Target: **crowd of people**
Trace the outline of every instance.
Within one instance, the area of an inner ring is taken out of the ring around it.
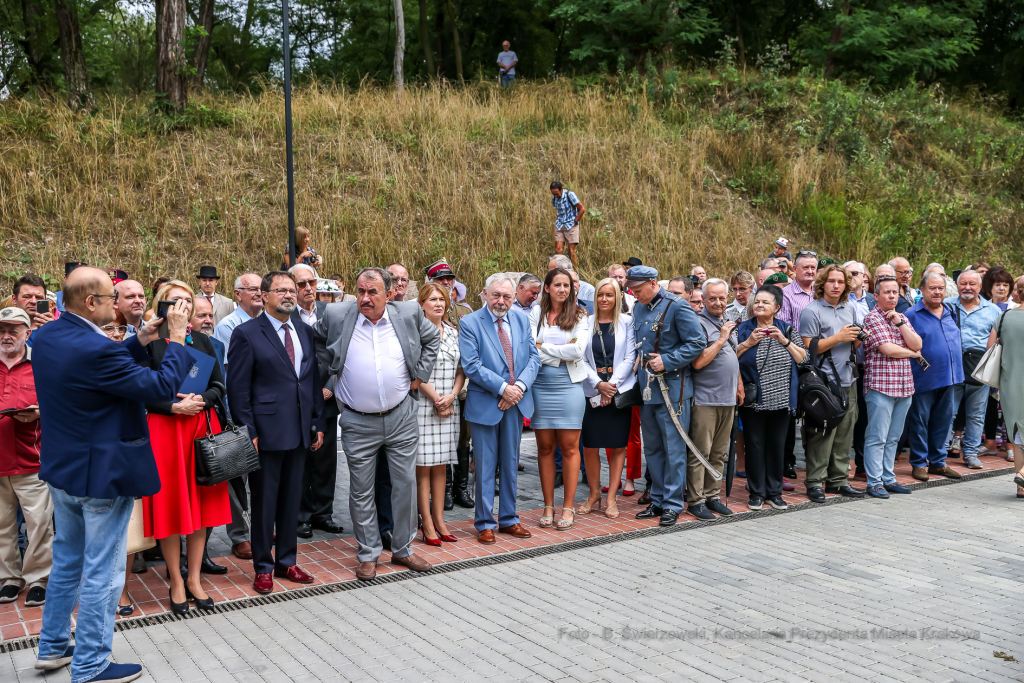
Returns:
[[[712,278],[699,264],[688,275],[670,276],[634,257],[609,265],[594,286],[580,279],[574,264],[582,207],[576,195],[552,183],[559,248],[542,273],[494,273],[475,302],[444,258],[423,268],[422,284],[409,278],[416,270],[402,263],[361,268],[349,294],[343,276],[323,277],[307,231],[297,232],[295,265],[277,271],[236,275],[231,299],[218,291],[219,271],[207,265],[187,279],[158,278],[148,289],[124,272],[68,262],[61,291],[50,293],[41,278],[24,274],[0,312],[0,520],[0,602],[15,601],[26,587],[25,605],[45,605],[37,668],[72,666],[72,680],[131,680],[139,665],[109,663],[113,614],[131,615],[135,607],[124,589],[126,572],[148,570],[142,555],[128,557],[126,535],[132,510],[141,507],[143,535],[154,538],[166,567],[172,612],[214,608],[202,575],[226,572],[205,551],[211,529],[224,525],[236,557],[253,562],[254,590],[270,594],[277,580],[303,584],[315,579],[296,563],[299,538],[345,531],[334,519],[339,439],[349,474],[348,510],[357,547],[357,578],[372,580],[384,549],[393,564],[424,572],[432,566],[415,547],[459,542],[445,523],[445,510],[472,507],[478,543],[494,544],[497,534],[530,538],[516,507],[523,426],[535,433],[543,504],[540,528],[571,530],[579,513],[619,517],[618,496],[638,495],[639,517],[672,526],[683,513],[705,520],[734,514],[723,500],[721,479],[734,452],[750,509],[788,507],[783,495],[797,478],[796,441],[804,443],[806,497],[821,504],[829,494],[883,499],[912,491],[895,480],[894,463],[906,447],[914,478],[960,477],[947,458],[979,470],[982,456],[1015,459],[1017,498],[1024,498],[1024,344],[1003,344],[1000,392],[971,377],[983,353],[995,343],[1024,336],[1024,278],[981,262],[951,274],[933,262],[917,280],[906,258],[874,267],[797,251],[782,237],[755,269]],[[193,443],[229,424],[246,427],[260,464],[239,482],[200,485]],[[800,387],[810,372],[842,408],[820,421],[805,413]],[[610,479],[602,483],[600,449],[605,449]],[[70,644],[71,614],[78,607],[76,644]]]

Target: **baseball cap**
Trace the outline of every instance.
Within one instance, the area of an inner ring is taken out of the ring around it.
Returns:
[[[789,244],[789,240],[784,237],[780,237],[780,238],[776,240],[776,244],[784,248],[788,248]]]
[[[12,322],[25,324],[27,327],[31,327],[32,322],[27,312],[21,308],[12,306],[0,310],[0,322]]]

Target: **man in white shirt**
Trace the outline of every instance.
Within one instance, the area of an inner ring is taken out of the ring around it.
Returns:
[[[622,295],[622,307],[621,312],[627,314],[631,314],[635,301],[635,297],[629,293],[626,284],[626,267],[622,264],[615,263],[609,266],[607,270],[607,276],[617,281],[620,287]]]
[[[214,326],[233,312],[235,305],[230,299],[216,292],[216,288],[220,279],[215,266],[204,266],[200,267],[197,277],[200,287],[199,297],[205,298],[211,305],[213,309]]]
[[[225,353],[229,351],[231,334],[237,326],[255,317],[261,313],[263,308],[263,300],[260,288],[262,278],[254,273],[246,273],[235,279],[234,294],[238,307],[229,315],[216,325],[213,336],[225,345]]]
[[[317,318],[316,296],[317,278],[316,274],[311,266],[304,264],[297,264],[288,270],[295,278],[297,291],[297,313],[300,320],[311,327],[315,325]]]
[[[419,442],[417,415],[419,385],[430,378],[441,341],[437,328],[427,320],[417,302],[389,302],[386,296],[392,285],[391,275],[379,267],[364,268],[356,278],[356,305],[326,307],[314,331],[319,362],[329,367],[331,382],[341,413],[342,443],[349,467],[350,489],[349,509],[358,546],[356,577],[368,581],[376,575],[376,565],[383,548],[378,522],[374,494],[378,452],[384,447],[392,480],[392,563],[418,571],[430,570],[430,563],[413,553],[411,544],[417,528],[415,465]]]

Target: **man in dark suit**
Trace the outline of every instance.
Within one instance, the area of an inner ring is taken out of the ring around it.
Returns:
[[[333,519],[338,455],[337,450],[337,420],[339,412],[331,390],[328,386],[329,368],[318,361],[318,371],[325,403],[324,414],[325,438],[323,447],[307,454],[304,471],[297,533],[300,538],[311,538],[313,528],[332,533],[342,533],[344,529],[342,525],[334,523]],[[317,275],[310,265],[298,264],[288,270],[295,277],[298,294],[296,311],[292,315],[293,321],[299,321],[312,328],[324,314],[328,302],[316,301]]]
[[[297,583],[311,583],[313,578],[296,565],[298,516],[302,490],[302,479],[307,450],[319,450],[323,440],[323,395],[316,362],[312,331],[308,326],[296,324],[291,317],[296,308],[297,291],[294,277],[286,271],[274,271],[263,277],[261,287],[265,314],[239,325],[232,333],[228,350],[228,390],[231,412],[236,423],[246,425],[259,453],[261,468],[248,476],[252,497],[252,544],[255,579],[253,585],[258,594],[273,592],[273,577],[286,578]],[[276,545],[272,540],[276,525]]]
[[[193,361],[184,346],[188,313],[182,301],[168,311],[168,346],[158,371],[139,365],[150,360],[143,347],[158,337],[159,318],[122,343],[113,342],[99,329],[115,320],[116,295],[110,278],[105,271],[81,266],[68,276],[63,291],[66,314],[33,332],[33,367],[42,426],[40,478],[48,483],[55,505],[56,531],[48,598],[45,605],[36,669],[51,670],[70,664],[72,681],[134,680],[143,674],[139,664],[110,663],[114,616],[124,582],[128,524],[136,497],[151,496],[160,490],[160,481],[149,438],[144,404],[173,401]],[[76,646],[70,646],[70,622],[77,605]]]

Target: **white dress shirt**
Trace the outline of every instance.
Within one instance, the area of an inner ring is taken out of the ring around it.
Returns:
[[[299,374],[304,354],[293,320],[288,319],[287,323],[289,328],[289,333],[291,337],[294,351],[294,368],[297,378]],[[285,331],[284,327],[285,323],[272,316],[268,315],[267,317],[272,324],[283,347],[285,348]]]
[[[372,413],[391,410],[397,406],[409,395],[411,380],[407,364],[395,329],[386,308],[382,317],[376,324],[371,323],[363,314],[359,314],[352,333],[344,366],[335,386],[335,393],[339,401],[359,412]],[[376,393],[371,389],[376,386]]]
[[[71,315],[77,317],[82,320],[91,328],[96,332],[105,337],[108,335],[98,326],[90,320],[82,316],[80,316],[70,311],[65,311],[64,315]]]
[[[315,326],[317,322],[317,310],[315,302],[312,310],[308,312],[300,306],[297,309],[302,321],[311,327]]]
[[[514,357],[515,339],[513,332],[513,326],[508,318],[512,308],[500,319],[503,320],[502,328],[506,333],[509,339]],[[499,317],[494,314],[488,306],[486,309],[491,318],[494,329],[500,345],[500,337],[497,324]],[[523,391],[526,392],[526,385],[518,380],[514,383]],[[507,382],[503,382],[500,389],[499,394],[503,394],[508,385]]]

